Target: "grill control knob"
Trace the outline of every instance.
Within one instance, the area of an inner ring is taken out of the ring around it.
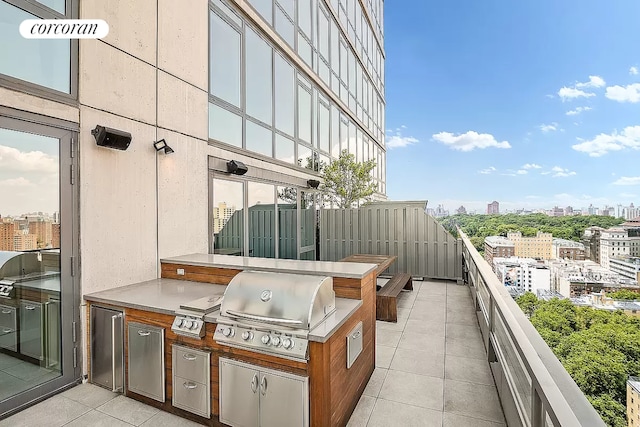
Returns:
[[[191,329],[193,322],[190,320],[186,320],[184,321],[182,326],[188,329]]]
[[[269,335],[263,335],[261,338],[262,343],[269,346],[271,339]]]
[[[275,336],[271,339],[271,342],[274,347],[278,347],[280,345],[281,341],[279,337]]]
[[[193,330],[198,328],[198,322],[196,321],[194,321],[191,327],[192,331]]]
[[[282,344],[285,349],[288,349],[293,348],[294,344],[292,339],[288,338],[284,338],[282,341]]]
[[[242,339],[246,341],[251,341],[253,338],[253,333],[249,331],[246,331],[242,333]]]
[[[176,318],[176,325],[177,327],[181,327],[183,325],[184,321],[184,319],[182,319],[178,318],[177,320]]]
[[[233,337],[235,334],[234,330],[231,328],[225,328],[224,330],[223,328],[222,334],[226,337]]]

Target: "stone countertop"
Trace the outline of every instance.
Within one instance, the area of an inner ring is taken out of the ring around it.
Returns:
[[[169,258],[160,259],[162,263],[168,263],[245,270],[265,271],[286,273],[320,275],[334,277],[361,279],[376,269],[378,265],[372,264],[345,262],[313,261],[267,258],[258,258],[213,254],[196,253]]]
[[[165,314],[174,315],[175,310],[179,309],[180,305],[206,296],[223,295],[227,286],[207,283],[170,279],[154,279],[147,281],[84,295],[84,299],[89,301],[142,310]]]

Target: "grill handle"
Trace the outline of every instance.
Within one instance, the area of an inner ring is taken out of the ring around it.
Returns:
[[[242,313],[230,310],[227,310],[226,313],[232,316],[246,319],[268,323],[277,324],[281,324],[302,325],[304,321],[290,319],[280,318],[274,318],[261,316]]]

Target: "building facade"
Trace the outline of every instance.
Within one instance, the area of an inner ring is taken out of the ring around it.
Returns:
[[[511,240],[501,236],[489,236],[485,238],[484,245],[484,258],[495,271],[494,258],[509,258],[515,256],[515,246]]]
[[[640,256],[640,229],[634,228],[613,227],[606,230],[601,231],[600,242],[600,264],[605,268],[610,269],[610,259],[617,257],[625,257],[629,256],[636,257]]]
[[[487,205],[487,213],[488,215],[495,214],[499,214],[499,202],[495,201],[493,201]]]
[[[640,425],[640,378],[631,376],[627,382],[627,413],[628,427],[636,427]]]
[[[0,144],[19,172],[1,178],[20,185],[0,189],[2,223],[0,237],[3,247],[15,245],[15,231],[25,232],[57,253],[59,286],[41,299],[55,298],[60,308],[59,337],[63,363],[44,380],[0,395],[0,416],[68,385],[86,374],[86,315],[82,295],[159,277],[159,258],[199,252],[307,259],[317,259],[316,225],[319,197],[309,181],[321,179],[320,169],[346,150],[359,161],[376,160],[373,176],[379,199],[385,199],[386,178],[383,0],[348,1],[344,0],[192,0],[187,8],[180,2],[146,1],[142,2],[73,0],[0,0],[0,26],[4,40],[0,49],[0,74]],[[35,19],[104,19],[111,30],[104,39],[23,39],[18,30],[22,20]],[[99,126],[116,130],[131,139],[126,151],[97,146],[93,133]],[[57,216],[48,226],[30,228],[19,219],[35,210]],[[35,167],[20,161],[36,151],[41,154]],[[246,174],[231,173],[230,161],[246,166]],[[173,152],[155,150],[153,142],[164,140]],[[213,207],[236,208],[215,218]],[[33,238],[20,236],[20,244],[33,246]]]
[[[586,260],[585,249],[584,244],[570,240],[553,238],[552,240],[553,256],[554,260],[555,259]]]
[[[627,256],[625,257],[615,257],[609,259],[610,270],[623,276],[631,280],[635,280],[640,282],[640,257]]]
[[[552,243],[552,234],[550,233],[537,232],[536,237],[523,237],[521,232],[507,232],[507,238],[514,243],[515,251],[515,256],[525,258],[533,258],[547,260],[553,258]]]
[[[530,258],[522,258],[515,257],[511,258],[494,258],[494,271],[501,282],[514,294],[521,294],[525,292],[532,292],[537,295],[539,291],[546,292],[550,291],[551,276],[549,268],[543,263],[537,260]]]

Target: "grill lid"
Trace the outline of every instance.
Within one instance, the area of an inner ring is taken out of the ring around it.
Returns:
[[[221,307],[221,315],[240,320],[276,325],[296,329],[310,330],[335,310],[335,293],[333,289],[333,279],[329,277],[295,274],[249,271],[242,271],[232,279],[227,287]]]

